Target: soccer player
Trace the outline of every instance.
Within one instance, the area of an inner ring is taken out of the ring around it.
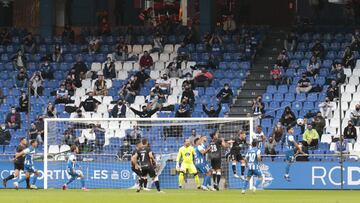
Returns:
[[[196,153],[195,159],[195,163],[196,169],[204,175],[204,179],[201,188],[205,190],[213,190],[213,188],[210,188],[211,184],[211,169],[206,159],[206,154],[209,150],[211,148],[207,148],[206,150],[204,143],[206,142],[206,136],[202,136],[199,138],[195,138],[194,142],[195,144],[195,155]]]
[[[288,128],[287,126],[287,133],[285,139],[285,146],[286,150],[285,152],[286,160],[287,164],[285,169],[285,173],[284,177],[286,181],[290,182],[290,175],[289,177],[290,168],[291,164],[295,161],[295,153],[298,154],[298,153],[305,154],[302,150],[300,145],[295,141],[293,134],[294,134],[294,130],[293,127],[289,126]]]
[[[188,172],[189,174],[193,174],[198,189],[202,189],[201,188],[200,180],[194,162],[195,151],[193,147],[192,147],[190,143],[190,139],[185,139],[184,144],[179,150],[177,157],[176,170],[179,171],[179,188],[182,188],[182,186],[184,179],[184,174]],[[182,160],[181,166],[180,164],[180,160]]]
[[[209,145],[210,149],[208,153],[208,158],[210,159],[212,170],[213,177],[214,187],[216,190],[219,190],[219,185],[221,177],[221,159],[222,155],[221,150],[222,146],[224,148],[228,147],[223,138],[220,139],[219,137],[219,133],[220,132],[216,131],[210,134],[211,139],[212,139]]]
[[[23,157],[19,157],[16,159],[14,159],[14,173],[3,179],[3,185],[5,189],[7,186],[7,182],[19,176],[20,171],[23,170],[24,170],[24,166],[25,156],[21,156]],[[27,141],[25,137],[21,137],[23,138],[20,138],[20,142],[16,149],[16,153],[19,153],[26,149],[27,145]],[[30,180],[28,177],[26,180],[27,188],[30,188]]]
[[[137,176],[138,177],[137,182],[135,186],[140,188],[143,186],[140,186],[141,171],[138,167],[138,169],[135,168],[135,163],[134,165],[132,161],[131,163],[131,169]],[[137,152],[137,150],[140,150],[142,146],[142,142],[140,141],[139,140],[136,144],[135,150],[133,151],[132,156],[134,156]],[[147,184],[147,179],[145,179],[143,185],[144,183],[145,188]]]
[[[240,130],[238,136],[235,137],[234,140],[229,141],[229,143],[232,143],[232,146],[230,150],[230,157],[232,161],[232,170],[235,178],[242,178],[240,179],[245,180],[244,171],[245,173],[245,161],[241,153],[241,151],[245,149],[247,145],[246,139],[246,135],[244,131],[242,130]],[[241,177],[240,177],[237,175],[236,166],[237,162],[240,162],[241,164]]]
[[[81,169],[80,165],[77,163],[77,159],[76,156],[79,152],[79,148],[75,145],[72,145],[70,149],[71,153],[68,155],[67,166],[67,173],[72,177],[68,180],[69,181],[62,186],[63,190],[65,190],[67,189],[69,184],[70,184],[78,178],[80,177],[81,183],[81,189],[84,191],[88,191],[88,190],[85,186],[85,177],[80,169]]]
[[[263,176],[259,168],[259,164],[261,161],[261,154],[260,149],[256,146],[258,146],[258,143],[255,139],[252,143],[252,148],[248,150],[248,151],[245,157],[245,161],[247,164],[248,170],[247,177],[245,181],[245,183],[243,187],[242,194],[246,194],[245,193],[247,186],[248,188],[249,182],[252,176],[257,176],[257,177],[261,184],[263,184]],[[254,184],[253,189],[254,193],[256,189],[255,184]]]
[[[34,175],[31,181],[30,189],[37,189],[36,185],[35,185],[39,175],[41,174],[35,169],[34,165],[33,158],[36,152],[36,147],[37,149],[38,144],[36,140],[31,140],[30,143],[30,147],[29,147],[18,153],[16,153],[15,158],[15,160],[21,157],[25,156],[24,163],[24,165],[25,177],[21,177],[19,181],[14,183],[15,190],[19,188],[19,184],[26,180],[27,178],[29,179],[33,173]]]
[[[158,192],[162,192],[160,188],[160,184],[157,176],[155,171],[155,167],[154,162],[155,164],[155,159],[153,153],[148,145],[148,143],[147,139],[142,139],[142,145],[140,149],[137,149],[135,154],[131,157],[131,161],[134,166],[135,170],[140,170],[141,172],[141,177],[139,181],[139,183],[140,187],[138,188],[137,192],[140,192],[141,188],[146,182],[146,181],[148,174],[152,179],[153,180],[155,185]]]

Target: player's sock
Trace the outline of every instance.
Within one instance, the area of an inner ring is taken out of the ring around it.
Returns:
[[[19,184],[25,181],[26,179],[25,175],[24,177],[23,175],[19,180],[18,182]]]
[[[6,182],[13,179],[14,178],[16,177],[12,174],[10,175],[4,179]]]
[[[27,188],[30,188],[30,177],[28,178],[26,178],[26,182]]]
[[[242,163],[241,166],[241,175],[244,176],[245,170],[245,164]]]
[[[71,177],[66,184],[67,185],[71,184],[75,179],[76,178]]]
[[[154,180],[155,182],[154,183],[156,187],[157,191],[160,191],[160,184],[157,176]],[[147,178],[146,181],[147,183]],[[145,183],[145,182],[144,181],[144,183]]]
[[[217,185],[219,185],[221,177],[221,172],[217,172],[216,176],[217,178],[216,183],[217,181]]]
[[[147,178],[143,180],[143,188],[147,188],[147,184],[148,182]]]
[[[182,186],[184,179],[184,173],[182,172],[180,172],[179,176],[179,180],[178,180],[179,182],[179,186]]]
[[[236,163],[232,163],[232,169],[234,176],[236,173]]]
[[[216,177],[216,172],[213,172],[213,183],[216,184],[216,179],[217,175]]]
[[[85,177],[81,178],[81,187],[84,188],[85,188],[85,178],[83,178]]]
[[[193,175],[195,176],[194,177],[197,187],[200,187],[201,186],[199,177],[197,173]]]
[[[246,178],[244,185],[243,186],[243,190],[246,190],[248,188],[249,182]]]
[[[287,164],[285,170],[285,175],[289,175],[290,167],[291,164]]]
[[[205,176],[207,181],[206,186],[211,186],[211,176]]]
[[[205,175],[203,179],[203,186],[208,186],[208,176]]]
[[[30,184],[35,185],[38,178],[38,175],[34,174],[34,176],[32,178],[32,183]]]

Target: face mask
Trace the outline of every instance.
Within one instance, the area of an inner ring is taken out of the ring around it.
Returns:
[[[11,111],[13,114],[16,113],[16,110],[11,110]]]
[[[359,111],[360,109],[360,108],[356,108],[356,111]]]
[[[35,77],[35,80],[39,80],[39,77]]]
[[[5,126],[1,126],[1,129],[5,130],[6,127]]]
[[[228,90],[229,88],[230,87],[225,87],[225,90]]]

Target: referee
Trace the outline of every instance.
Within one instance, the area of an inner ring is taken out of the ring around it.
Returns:
[[[24,170],[24,164],[25,156],[23,156],[13,160],[14,162],[14,173],[10,175],[4,179],[3,180],[3,185],[5,189],[7,186],[7,181],[11,180],[19,176],[20,170]],[[21,152],[25,149],[26,149],[27,145],[27,141],[25,137],[21,137],[23,138],[20,138],[20,142],[16,149],[16,153],[20,153]],[[26,180],[27,188],[30,188],[30,180],[28,177]]]

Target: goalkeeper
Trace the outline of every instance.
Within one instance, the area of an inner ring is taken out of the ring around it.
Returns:
[[[184,179],[184,174],[188,172],[189,174],[193,174],[198,189],[201,189],[200,180],[194,162],[195,151],[193,147],[191,146],[190,145],[190,140],[186,139],[184,143],[184,146],[180,148],[177,157],[176,169],[179,173],[179,188],[182,188],[182,186]],[[182,160],[181,164],[180,165],[180,160]]]

